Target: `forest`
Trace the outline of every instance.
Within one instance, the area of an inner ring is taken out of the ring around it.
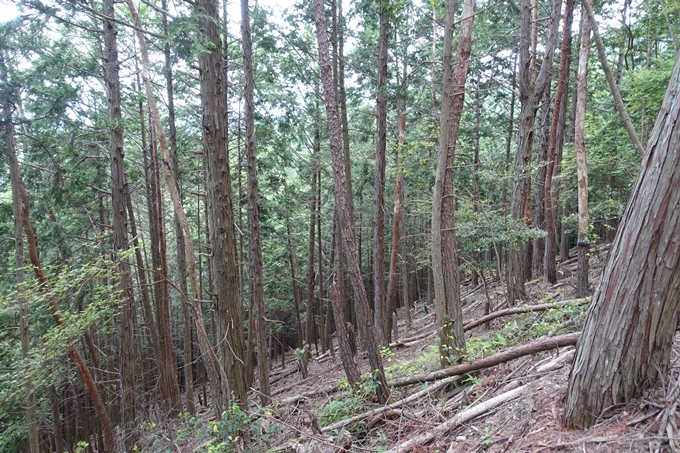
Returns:
[[[680,303],[680,120],[679,0],[324,0],[279,2],[239,0],[0,0],[0,452],[270,452],[672,451],[679,449],[680,353],[674,346]]]

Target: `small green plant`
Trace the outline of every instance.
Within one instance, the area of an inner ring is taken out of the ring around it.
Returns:
[[[321,411],[319,419],[319,422],[322,427],[330,425],[336,422],[350,417],[357,413],[362,405],[362,398],[356,394],[351,394],[350,396],[340,399],[334,400],[325,405]]]
[[[394,353],[389,346],[382,346],[381,344],[380,348],[380,352],[382,359],[386,359],[390,363],[395,354]]]
[[[492,434],[493,434],[491,430],[488,426],[486,426],[480,440],[482,444],[482,445],[489,446],[493,445],[494,442],[492,438]]]

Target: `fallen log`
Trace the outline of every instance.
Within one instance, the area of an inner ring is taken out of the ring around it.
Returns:
[[[487,412],[493,408],[517,397],[527,390],[530,384],[525,385],[511,390],[458,413],[450,419],[430,430],[424,433],[411,438],[388,450],[387,453],[408,453],[413,447],[422,445],[442,436],[466,422],[474,418]]]
[[[347,419],[342,420],[322,428],[322,432],[326,432],[341,428],[348,424],[381,414],[390,410],[392,410],[421,398],[429,393],[444,387],[449,384],[457,381],[463,378],[462,374],[444,379],[429,387],[413,394],[408,397],[395,402],[386,406],[379,407]]]
[[[575,345],[581,333],[579,332],[552,337],[545,337],[527,344],[510,348],[495,355],[476,360],[470,363],[465,363],[428,373],[417,374],[411,377],[396,379],[388,382],[389,387],[400,387],[420,383],[434,381],[449,377],[455,375],[461,375],[500,364],[524,356],[560,347]]]
[[[404,338],[398,341],[389,344],[390,348],[401,346],[403,346],[407,343],[425,338],[435,333],[429,329],[424,332],[407,338]],[[429,328],[435,325],[433,324],[429,324],[423,328]]]
[[[473,321],[469,322],[463,326],[464,331],[468,331],[476,327],[499,317],[515,314],[534,312],[543,311],[568,305],[580,306],[590,302],[590,298],[588,296],[587,298],[556,302],[543,304],[514,307],[494,312]]]

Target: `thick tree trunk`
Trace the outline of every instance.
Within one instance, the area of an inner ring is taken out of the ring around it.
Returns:
[[[380,403],[385,403],[389,397],[389,392],[382,362],[374,334],[373,318],[371,315],[359,265],[351,219],[346,200],[346,188],[339,128],[337,101],[330,62],[326,21],[323,0],[314,0],[315,17],[321,75],[324,91],[332,159],[332,163],[335,189],[335,201],[339,219],[339,226],[342,231],[344,251],[352,285],[354,297],[357,302],[358,315],[362,322],[358,323],[360,331],[368,352],[369,365],[376,383],[376,394]]]
[[[339,282],[334,282],[329,287],[329,291],[330,301],[336,321],[336,329],[339,348],[341,360],[350,386],[354,389],[358,389],[358,386],[361,382],[361,377],[354,361],[349,339],[349,334],[345,320],[343,310],[343,305],[338,288]]]
[[[267,406],[271,400],[271,394],[269,382],[269,356],[266,342],[267,336],[265,310],[262,253],[259,219],[259,200],[256,161],[254,112],[254,76],[248,0],[241,0],[241,30],[244,61],[243,60],[245,83],[244,93],[246,128],[246,152],[248,175],[248,211],[250,276],[250,295],[255,311],[251,316],[255,316],[255,322],[258,356],[258,370],[260,401],[263,406]]]
[[[510,211],[512,218],[518,221],[523,221],[526,213],[527,193],[529,189],[529,177],[534,131],[534,122],[536,114],[537,105],[550,81],[553,60],[561,7],[561,0],[554,0],[550,14],[550,21],[545,45],[546,51],[540,70],[534,81],[534,72],[531,66],[531,57],[529,48],[531,40],[531,14],[532,9],[531,0],[522,0],[521,5],[519,56],[519,73],[520,99],[521,105],[518,149],[515,164],[513,192]],[[524,285],[526,281],[524,255],[522,244],[515,244],[510,246],[508,253],[507,286],[508,302],[511,306],[518,301],[527,298]]]
[[[28,209],[28,206],[23,207],[19,189],[21,176],[16,151],[15,132],[12,117],[12,107],[8,99],[8,93],[2,93],[2,110],[4,127],[0,131],[3,137],[4,152],[2,153],[10,162],[10,175],[12,191],[12,202],[14,222],[15,257],[15,265],[17,292],[17,299],[20,315],[20,333],[22,356],[26,361],[30,354],[30,334],[28,320],[28,303],[22,292],[22,287],[25,281],[24,266],[24,248],[22,220],[22,208]],[[24,378],[24,388],[26,392],[26,406],[28,426],[28,445],[30,453],[39,453],[38,421],[36,401],[33,380],[29,372]],[[6,68],[2,53],[0,53],[0,69],[6,75]],[[7,84],[7,80],[2,80],[3,84]]]
[[[212,250],[211,259],[211,268],[216,300],[216,330],[220,357],[228,373],[230,388],[241,407],[247,407],[247,394],[244,357],[243,327],[238,295],[238,270],[236,262],[236,240],[232,204],[232,194],[228,150],[225,93],[226,83],[224,79],[222,43],[219,26],[219,18],[216,0],[198,0],[195,5],[199,20],[206,42],[210,43],[211,52],[200,52],[199,59],[203,121],[203,138],[207,175],[207,199]]]
[[[109,132],[109,147],[111,179],[113,246],[116,253],[126,252],[129,248],[127,226],[126,194],[127,189],[124,162],[120,83],[118,71],[119,66],[116,37],[117,33],[113,21],[107,19],[104,23],[104,60],[109,119],[111,126]],[[123,432],[124,446],[126,450],[131,450],[136,440],[136,421],[135,366],[133,328],[134,302],[129,262],[123,257],[118,257],[118,265],[119,279],[118,286],[123,302],[120,318],[120,365],[121,369],[123,414],[124,420]],[[103,0],[102,13],[110,18],[115,16],[113,0]]]
[[[460,287],[454,214],[453,175],[452,169],[458,132],[462,115],[465,87],[472,40],[472,27],[474,19],[475,0],[464,0],[453,74],[450,73],[452,48],[454,13],[454,1],[449,0],[446,8],[442,89],[441,120],[432,214],[432,266],[434,278],[435,306],[439,336],[440,366],[444,368],[458,361],[466,354],[465,339],[462,327],[462,312],[460,296]]]
[[[639,175],[602,274],[601,282],[595,292],[576,352],[573,368],[570,375],[565,414],[565,426],[573,428],[586,428],[592,425],[607,408],[623,403],[641,394],[643,390],[653,384],[659,373],[667,372],[680,306],[680,259],[678,236],[680,224],[680,155],[677,150],[680,146],[680,101],[680,59],[675,65],[666,95],[657,119]]]
[[[387,81],[388,71],[389,19],[388,14],[389,0],[381,0],[379,7],[379,19],[380,23],[378,65],[376,115],[377,121],[375,167],[375,177],[373,206],[374,210],[373,263],[374,305],[374,322],[376,330],[376,339],[380,345],[387,346],[389,334],[387,318],[392,315],[388,312],[385,297],[385,284],[384,261],[385,250],[384,231],[384,214],[385,202],[384,197],[386,164],[387,130]]]
[[[556,153],[560,124],[563,131],[565,120],[562,105],[566,98],[564,94],[566,93],[569,73],[569,65],[571,46],[571,29],[573,17],[573,0],[566,0],[561,51],[560,65],[553,117],[551,125],[549,150],[548,155],[548,164],[545,179],[544,189],[546,228],[545,275],[546,280],[553,285],[557,280],[555,253],[556,244],[553,200],[552,183],[555,170]]]
[[[575,142],[577,166],[578,192],[578,261],[576,295],[579,298],[587,296],[589,284],[588,279],[589,268],[588,257],[589,243],[588,232],[588,175],[586,157],[585,132],[585,119],[586,113],[588,61],[590,46],[590,35],[591,31],[590,22],[586,16],[582,22],[581,39],[577,79],[577,91],[575,125]]]

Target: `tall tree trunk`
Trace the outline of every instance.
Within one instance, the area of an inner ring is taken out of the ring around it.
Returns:
[[[175,372],[175,366],[172,353],[169,320],[169,301],[168,274],[165,233],[160,184],[160,173],[156,140],[156,133],[152,125],[150,137],[150,153],[147,185],[148,191],[148,208],[151,251],[154,274],[156,317],[155,323],[158,330],[158,360],[159,364],[161,393],[166,411],[172,416],[176,415],[180,410],[179,390]]]
[[[385,284],[384,261],[385,250],[384,231],[384,197],[386,164],[387,128],[387,85],[388,69],[389,21],[388,12],[389,0],[381,0],[379,7],[379,18],[380,22],[378,64],[376,115],[377,120],[375,166],[375,188],[373,204],[374,209],[373,266],[374,300],[374,322],[376,329],[376,339],[380,345],[387,345],[389,333],[387,320],[389,316],[385,301]]]
[[[401,213],[403,202],[403,158],[402,151],[405,138],[406,112],[401,111],[399,117],[398,149],[397,164],[397,174],[394,192],[394,200],[393,223],[389,275],[387,295],[388,315],[388,328],[385,332],[389,334],[392,330],[392,313],[396,313],[398,304],[397,293],[397,280],[399,273],[397,266],[399,248],[400,226]]]
[[[169,41],[166,40],[164,47],[164,54],[166,87],[168,107],[168,120],[170,149],[172,168],[178,191],[181,200],[181,187],[179,171],[179,162],[175,116],[174,97],[174,85],[172,69],[172,60]],[[182,303],[183,325],[183,341],[184,361],[183,368],[186,390],[186,407],[189,414],[194,414],[195,408],[193,389],[193,360],[191,336],[191,316],[187,306]],[[177,258],[178,285],[180,290],[187,295],[186,264],[186,253],[182,239],[181,227],[175,215],[175,234]],[[162,17],[164,34],[168,36],[168,16],[164,13]],[[162,0],[162,9],[167,12],[167,0]],[[178,392],[178,405],[180,398]]]
[[[238,271],[236,261],[236,240],[232,204],[232,191],[228,155],[228,149],[225,93],[226,83],[224,79],[222,43],[219,27],[219,18],[216,0],[196,0],[195,7],[206,42],[210,43],[211,52],[200,52],[199,59],[203,121],[203,138],[207,175],[207,198],[212,251],[211,260],[212,277],[216,299],[216,330],[220,355],[228,374],[230,387],[241,407],[247,407],[247,394],[244,361],[243,327],[238,295]]]
[[[28,320],[28,304],[23,292],[22,287],[25,281],[24,266],[24,250],[23,231],[21,218],[22,208],[27,210],[28,206],[23,207],[19,191],[20,177],[20,171],[16,151],[15,132],[12,117],[12,107],[9,101],[10,93],[2,93],[2,102],[1,100],[3,118],[2,122],[4,126],[0,131],[3,137],[4,152],[2,153],[10,162],[10,175],[12,191],[12,202],[14,222],[15,257],[15,265],[17,292],[17,298],[20,315],[20,335],[23,360],[28,360],[30,353],[30,334]],[[30,372],[24,378],[24,387],[26,394],[26,407],[28,426],[28,444],[30,453],[39,453],[39,442],[37,408],[33,380]],[[4,62],[4,56],[0,52],[0,77],[6,78],[7,69]],[[8,86],[7,80],[1,80],[5,86]]]
[[[295,304],[295,309],[297,328],[297,347],[301,349],[303,340],[301,318],[300,314],[301,294],[299,284],[299,274],[297,262],[295,254],[295,249],[290,228],[290,221],[288,218],[286,224],[288,237],[289,249],[289,258],[291,269],[291,277],[293,289],[293,293]]]
[[[315,306],[314,290],[316,285],[314,259],[315,261],[315,243],[316,221],[317,210],[316,203],[316,190],[318,171],[316,162],[314,165],[310,192],[311,196],[308,245],[307,282],[307,303],[305,333],[306,343],[311,354],[312,343],[316,343],[316,329],[314,328]],[[317,125],[319,121],[315,121],[314,144],[314,151],[315,161],[318,156],[319,137]]]
[[[343,156],[344,168],[346,180],[346,194],[347,204],[352,222],[354,224],[354,209],[351,166],[350,143],[346,97],[345,80],[344,33],[345,24],[342,7],[342,1],[337,1],[337,15],[338,27],[337,31],[338,45],[338,80],[337,80],[339,99],[340,117],[340,125],[342,134]]]
[[[561,51],[560,65],[553,117],[551,125],[550,142],[548,156],[548,164],[545,179],[544,189],[545,205],[546,231],[545,268],[545,279],[552,284],[556,283],[557,279],[555,254],[556,246],[555,229],[552,186],[553,176],[555,172],[556,150],[560,124],[561,121],[563,130],[564,119],[562,104],[566,99],[565,95],[569,73],[569,63],[571,47],[571,30],[573,15],[573,0],[566,0]]]
[[[113,20],[104,20],[104,58],[109,120],[111,124],[109,134],[109,148],[111,175],[112,217],[114,251],[120,253],[128,250],[126,195],[127,190],[124,160],[120,84],[118,70],[119,66],[116,37],[117,32]],[[123,436],[125,450],[131,450],[136,440],[136,420],[135,367],[133,328],[134,304],[129,262],[123,257],[118,257],[118,265],[119,279],[118,286],[123,302],[120,318],[120,361],[123,399]],[[103,14],[112,18],[115,16],[113,0],[104,0],[102,10]]]
[[[450,73],[452,49],[454,14],[455,1],[449,0],[446,8],[442,89],[441,122],[432,211],[432,266],[434,279],[435,305],[439,337],[440,366],[444,368],[461,359],[466,353],[465,339],[463,331],[457,248],[455,234],[453,181],[452,166],[454,161],[457,138],[463,109],[465,89],[471,46],[475,4],[475,0],[464,0],[453,74]]]
[[[351,220],[346,198],[346,186],[344,173],[338,116],[338,107],[333,80],[329,52],[326,20],[323,0],[314,0],[315,19],[321,77],[323,83],[330,142],[335,191],[335,203],[343,238],[343,246],[359,317],[363,321],[358,323],[368,353],[369,365],[376,383],[376,394],[380,403],[384,404],[389,398],[389,392],[382,362],[374,334],[374,327],[366,293],[362,279]]]
[[[535,183],[536,189],[534,210],[532,222],[535,228],[544,229],[545,207],[545,190],[544,190],[548,161],[549,136],[550,130],[549,124],[551,101],[550,90],[548,86],[544,93],[541,104],[541,110],[539,122],[539,138],[537,162],[538,168],[536,172]],[[532,271],[532,276],[538,276],[544,274],[544,257],[545,243],[544,238],[536,238],[533,242]]]
[[[680,59],[675,65],[637,180],[603,271],[601,281],[596,290],[577,347],[566,399],[565,426],[573,428],[587,428],[596,422],[607,408],[629,401],[654,383],[659,374],[667,373],[680,307],[680,254],[678,250],[678,232],[680,225],[680,156],[677,150],[680,145]]]
[[[577,90],[575,126],[575,142],[577,166],[578,190],[578,265],[577,274],[576,297],[582,298],[587,296],[589,285],[588,281],[589,265],[588,261],[589,241],[588,235],[589,231],[588,220],[588,177],[586,157],[585,132],[585,121],[587,97],[587,83],[588,61],[590,46],[590,35],[591,31],[590,22],[586,16],[582,22],[581,39],[577,79]]]
[[[531,40],[531,0],[521,0],[519,59],[519,72],[520,100],[521,106],[518,150],[515,163],[513,192],[510,212],[513,219],[521,222],[525,217],[528,186],[534,131],[534,123],[538,102],[541,98],[550,81],[553,60],[561,7],[561,0],[554,0],[550,14],[550,20],[545,46],[546,50],[542,65],[534,82],[534,72],[531,67],[531,57],[529,47]],[[523,248],[521,244],[515,244],[510,246],[508,253],[507,285],[508,303],[513,306],[518,300],[524,300],[526,296],[524,284],[526,280]]]
[[[258,356],[258,370],[260,401],[263,406],[267,406],[271,400],[271,394],[269,382],[268,348],[266,342],[267,337],[263,279],[262,249],[260,236],[258,184],[256,162],[254,111],[254,76],[248,0],[241,0],[241,31],[244,61],[243,66],[245,81],[244,95],[245,103],[246,135],[246,149],[248,176],[248,221],[249,227],[250,295],[255,311],[255,322]]]
[[[142,59],[142,76],[151,118],[158,135],[159,144],[162,154],[162,161],[166,183],[174,207],[175,213],[180,223],[186,252],[188,271],[192,296],[191,302],[184,298],[184,303],[190,305],[193,310],[199,345],[202,356],[202,362],[206,369],[213,394],[212,399],[215,416],[219,418],[225,401],[229,401],[230,389],[229,382],[225,371],[222,367],[217,356],[212,348],[206,332],[200,303],[201,297],[201,290],[197,276],[194,250],[191,232],[175,181],[171,166],[171,159],[168,144],[162,126],[150,80],[150,66],[146,42],[141,31],[141,22],[134,6],[132,0],[127,0],[127,4],[137,29],[136,33],[140,46],[140,51]]]

